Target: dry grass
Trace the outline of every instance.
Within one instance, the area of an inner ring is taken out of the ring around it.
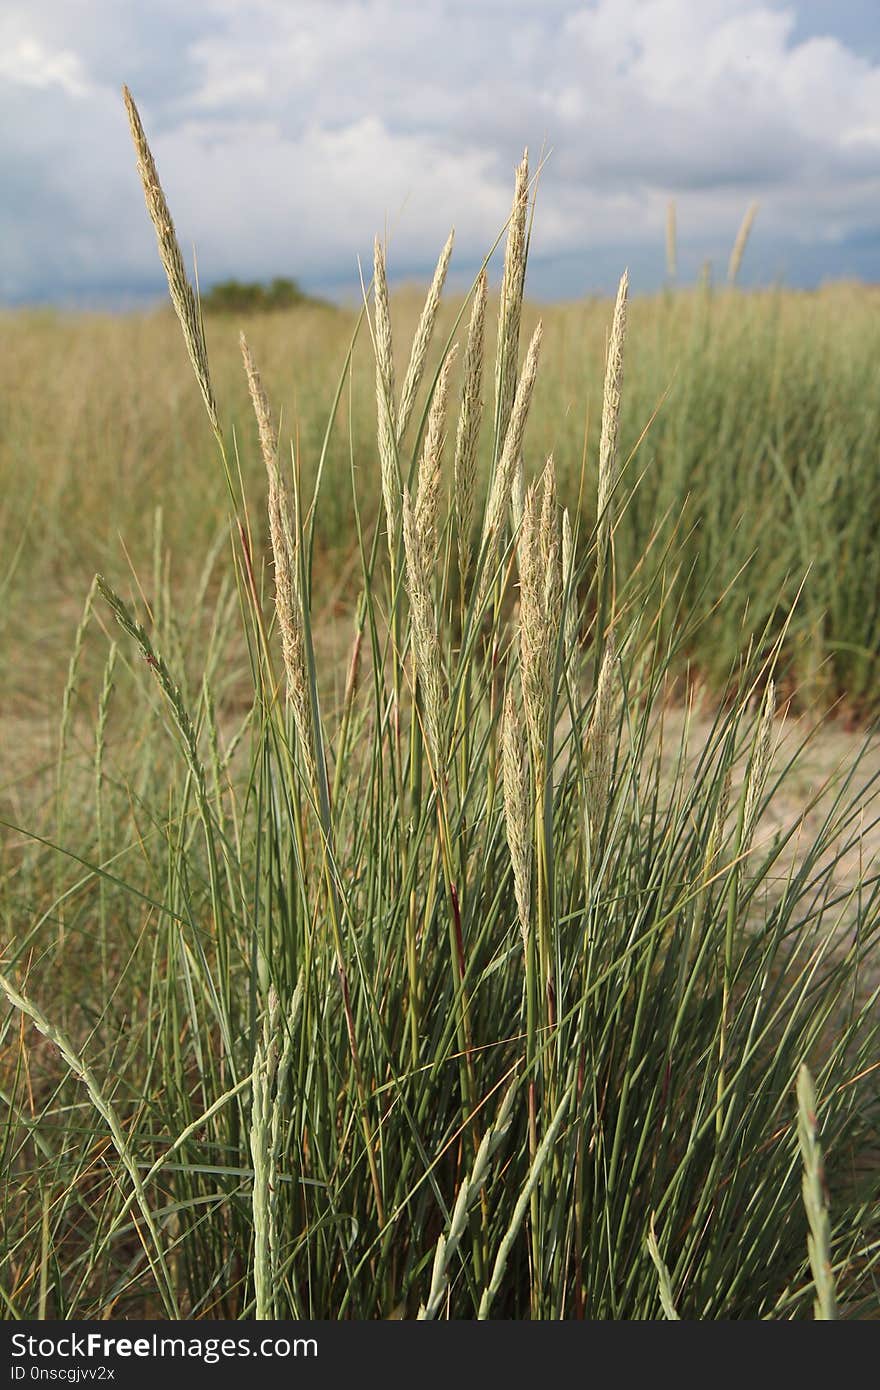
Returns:
[[[866,456],[873,406],[838,419],[814,342],[791,372],[791,314],[821,319],[820,303],[702,291],[641,304],[648,351],[629,333],[626,274],[614,306],[551,309],[544,324],[524,301],[529,186],[527,158],[518,169],[497,318],[494,418],[481,411],[487,281],[475,278],[473,306],[440,302],[453,243],[444,246],[428,296],[389,295],[384,249],[378,242],[361,349],[348,353],[354,315],[330,310],[311,320],[341,357],[341,373],[307,397],[264,381],[255,364],[283,322],[246,325],[243,372],[220,416],[203,327],[137,113],[125,93],[146,199],[226,489],[207,500],[203,470],[173,472],[140,547],[102,539],[113,581],[94,579],[67,666],[50,804],[24,806],[33,832],[8,841],[0,893],[6,935],[0,1065],[10,1116],[1,1147],[7,1224],[2,1293],[10,1313],[69,1316],[163,1310],[167,1316],[491,1317],[799,1316],[811,1307],[854,1317],[874,1309],[880,1240],[866,1172],[876,1138],[876,945],[880,872],[863,854],[878,824],[870,742],[840,779],[768,843],[768,816],[804,764],[799,751],[780,768],[778,697],[815,698],[826,662],[838,684],[856,670],[866,704],[873,698],[874,633],[849,643],[842,596],[860,592],[867,575],[826,565],[821,542],[854,460],[837,452],[854,427]],[[50,590],[49,540],[24,526],[4,583],[20,631]],[[824,1157],[842,1178],[827,1214],[813,1093],[799,1086],[806,1217],[799,1203],[793,1081],[808,1057],[822,1095]],[[669,692],[693,664],[705,673],[711,712],[703,726],[670,707]],[[573,361],[605,377],[602,412],[566,412]],[[791,617],[788,582],[812,555],[826,611]],[[56,1046],[68,1070],[35,1095],[27,1080],[36,1031]],[[834,371],[871,378],[863,336],[842,353],[837,323],[828,329]],[[49,517],[72,554],[76,514],[63,490],[83,482],[68,466]],[[356,624],[329,670],[327,590]],[[173,573],[168,555],[200,533],[217,535],[200,567]],[[842,513],[832,542],[870,555],[863,517]],[[767,563],[774,525],[792,538],[784,583]],[[94,668],[96,625],[120,629]],[[672,393],[668,343],[677,342],[684,383]],[[762,549],[750,586],[740,564],[749,546]],[[37,1221],[52,1263],[29,1250]],[[11,494],[3,527],[13,527],[23,501]],[[454,460],[446,417],[458,399]],[[82,1144],[105,1164],[84,1174]],[[824,444],[815,467],[796,451]],[[777,429],[797,420],[796,449]],[[309,318],[284,320],[297,337]]]

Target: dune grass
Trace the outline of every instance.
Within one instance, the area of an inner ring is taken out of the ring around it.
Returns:
[[[658,565],[673,535],[683,574],[682,614],[686,654],[717,686],[749,639],[768,625],[767,653],[800,593],[779,676],[804,707],[841,701],[855,715],[873,714],[877,707],[880,571],[872,521],[880,505],[876,492],[880,345],[875,290],[835,286],[815,293],[684,290],[655,297],[631,296],[626,391],[620,426],[620,457],[625,463],[644,434],[627,476],[630,486],[640,479],[617,542],[621,569]],[[16,706],[46,715],[59,700],[69,635],[94,572],[120,565],[120,534],[139,573],[152,564],[155,508],[163,507],[163,532],[184,604],[194,595],[203,558],[225,517],[226,491],[199,396],[190,386],[178,328],[170,311],[120,317],[23,313],[3,315],[0,458],[2,476],[0,654]],[[250,491],[260,486],[261,461],[236,341],[242,326],[289,432],[296,433],[306,486],[311,486],[340,369],[355,327],[357,311],[302,309],[235,322],[210,318],[205,327],[215,388]],[[588,536],[595,524],[605,347],[612,309],[603,301],[537,307],[525,300],[522,333],[527,342],[540,315],[544,324],[543,360],[527,434],[530,457],[552,452],[567,505]],[[361,501],[365,526],[376,520],[375,372],[369,334],[358,334],[344,405],[330,440],[316,534],[315,584],[321,601],[348,575],[348,598],[355,588],[350,457],[364,482]],[[401,382],[421,306],[414,291],[392,293]],[[478,505],[485,499],[492,441],[485,429],[477,461]],[[440,305],[436,342],[444,340],[462,302],[456,295]],[[494,359],[498,297],[492,296],[486,318],[486,359]],[[33,631],[42,639],[33,663],[20,663],[15,653]],[[463,351],[452,367],[452,390],[458,392],[464,368]]]
[[[327,432],[298,395],[293,415],[280,418],[271,350],[290,327],[246,325],[234,406],[225,407],[226,359],[201,337],[185,285],[172,288],[211,429],[181,428],[192,403],[176,369],[157,381],[150,409],[176,399],[161,441],[130,444],[139,497],[151,495],[138,461],[170,449],[180,473],[141,513],[163,512],[134,584],[110,541],[122,486],[103,493],[103,526],[84,558],[101,558],[66,678],[62,743],[36,833],[6,827],[2,1043],[2,1297],[7,1317],[809,1317],[815,1301],[847,1318],[875,1314],[880,1235],[875,1184],[878,874],[870,863],[843,889],[834,871],[876,821],[873,786],[855,795],[855,767],[841,773],[818,832],[762,833],[762,814],[799,763],[797,747],[773,763],[779,712],[804,631],[778,572],[737,579],[712,614],[699,603],[772,518],[798,450],[831,416],[801,422],[798,445],[713,474],[710,440],[737,439],[746,459],[743,346],[762,333],[759,363],[793,332],[787,301],[698,296],[618,309],[605,391],[582,447],[583,396],[566,416],[570,372],[594,371],[602,308],[559,311],[539,328],[524,304],[523,166],[518,175],[500,302],[483,314],[481,276],[467,299],[408,320],[383,292],[384,247],[358,333],[370,370],[337,342],[339,372],[315,390]],[[701,649],[722,687],[706,740],[673,745],[667,694],[685,662]],[[667,422],[631,459],[632,413],[658,402],[672,325],[689,354]],[[356,554],[344,587],[355,616],[340,660],[320,619],[328,553]],[[73,554],[84,494],[102,480],[68,467],[57,478],[56,522]],[[801,1082],[801,1135],[811,1206],[804,1209],[795,1084],[806,1061],[823,1099],[819,1117]],[[789,360],[759,382],[775,404],[800,390]],[[165,554],[182,550],[192,598],[184,605]],[[26,542],[9,582],[13,612],[32,562]],[[479,497],[462,496],[479,427]],[[871,372],[860,342],[839,370]],[[695,538],[684,498],[693,491],[705,525]],[[833,1192],[829,1207],[818,1196],[820,1157]],[[91,721],[73,718],[94,685]]]

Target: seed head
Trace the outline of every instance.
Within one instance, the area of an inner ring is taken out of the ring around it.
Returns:
[[[495,383],[496,399],[497,441],[500,450],[506,435],[517,383],[516,376],[521,314],[524,286],[527,250],[526,225],[527,221],[529,170],[527,149],[516,172],[514,196],[508,231],[500,299]]]
[[[530,927],[532,844],[532,791],[527,754],[527,746],[517,708],[512,686],[509,684],[505,697],[502,738],[502,774],[506,832],[514,877],[514,885],[521,931],[525,950]]]
[[[201,314],[193,291],[188,279],[171,215],[136,105],[128,88],[122,89],[147,209],[155,229],[160,257],[166,275],[171,299],[180,322],[188,352],[213,429],[219,437],[220,431],[219,418],[210,378],[207,350]]]
[[[623,355],[626,332],[628,273],[625,270],[620,282],[616,300],[608,349],[604,390],[599,462],[598,503],[598,560],[600,571],[603,567],[613,523],[613,498],[618,479],[618,444],[623,368]]]
[[[454,229],[450,234],[440,255],[413,341],[410,358],[402,389],[397,418],[397,439],[399,443],[404,436],[423,374],[427,354],[432,336],[443,287],[453,247]]]
[[[483,370],[485,314],[487,298],[487,276],[484,269],[478,280],[471,313],[465,354],[463,380],[456,438],[454,469],[454,491],[460,576],[463,591],[467,572],[476,485],[477,450],[483,405],[481,395]]]

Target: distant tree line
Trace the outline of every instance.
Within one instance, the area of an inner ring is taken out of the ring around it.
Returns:
[[[294,278],[276,277],[265,285],[258,282],[243,282],[233,279],[218,282],[200,297],[203,310],[210,313],[241,313],[248,314],[281,310],[303,305],[330,307],[327,302],[306,293]]]

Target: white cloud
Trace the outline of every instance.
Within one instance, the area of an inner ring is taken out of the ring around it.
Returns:
[[[374,231],[389,230],[393,258],[399,263],[420,265],[438,241],[442,244],[455,213],[458,242],[476,255],[482,250],[486,228],[499,228],[506,218],[510,194],[506,180],[493,179],[489,158],[478,150],[450,151],[425,136],[393,135],[373,116],[333,129],[308,126],[292,138],[283,136],[274,123],[232,123],[225,128],[195,120],[157,141],[156,156],[180,227],[197,228],[201,266],[210,262],[227,274],[237,266],[228,249],[234,246],[243,272],[257,273],[268,264],[299,267],[303,273],[318,278],[331,266],[346,267],[354,282],[357,253],[369,254]]]
[[[40,89],[57,86],[74,99],[84,97],[88,92],[88,85],[84,79],[81,64],[76,54],[68,50],[50,51],[38,40],[28,36],[22,36],[8,46],[0,47],[0,81]]]
[[[132,169],[118,87],[128,80],[140,105],[184,244],[197,243],[202,275],[297,273],[315,281],[356,280],[355,257],[387,223],[393,234],[392,264],[407,272],[427,266],[452,222],[457,225],[457,255],[473,263],[492,242],[505,218],[513,168],[524,143],[553,150],[541,181],[535,244],[540,255],[581,261],[580,284],[589,284],[591,260],[654,245],[659,263],[666,200],[675,195],[681,236],[711,253],[731,238],[747,201],[761,199],[757,244],[816,244],[880,234],[880,181],[877,164],[880,69],[832,34],[795,40],[797,5],[768,0],[543,0],[297,0],[212,0],[185,8],[164,0],[142,7],[111,0],[43,0],[39,4],[6,6],[0,44],[0,172],[14,196],[0,217],[9,252],[0,285],[10,296],[36,291],[41,283],[111,282],[155,274],[155,257]]]

